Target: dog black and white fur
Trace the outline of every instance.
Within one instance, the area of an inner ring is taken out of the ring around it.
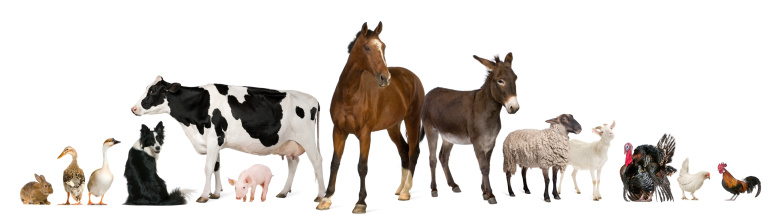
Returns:
[[[142,125],[140,138],[129,151],[124,173],[127,183],[128,196],[125,205],[179,205],[186,204],[186,194],[178,188],[167,194],[167,188],[164,181],[157,173],[156,163],[163,144],[164,136],[164,126],[160,121],[152,132],[146,125]]]

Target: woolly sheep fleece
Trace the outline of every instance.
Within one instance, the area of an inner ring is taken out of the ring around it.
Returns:
[[[528,168],[536,168],[547,169],[556,166],[564,167],[568,164],[569,142],[569,136],[565,127],[560,124],[551,124],[549,128],[541,130],[531,129],[517,130],[510,133],[506,138],[503,145],[503,151],[504,159],[503,168],[506,173],[515,173],[518,165]]]

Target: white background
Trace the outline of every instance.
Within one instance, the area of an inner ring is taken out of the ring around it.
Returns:
[[[463,4],[404,1],[328,3],[324,1],[302,2],[102,1],[5,1],[0,4],[0,62],[3,127],[3,210],[11,211],[10,217],[43,220],[137,220],[155,216],[216,219],[309,218],[335,219],[464,218],[527,219],[531,218],[644,219],[760,217],[771,204],[770,188],[757,197],[742,194],[736,202],[725,202],[732,195],[722,189],[716,167],[723,160],[738,179],[754,174],[765,184],[771,184],[770,147],[772,78],[774,55],[774,8],[770,1],[599,1],[479,2]],[[385,42],[388,65],[406,67],[418,75],[427,91],[438,86],[466,91],[479,88],[487,72],[471,55],[488,58],[513,52],[521,110],[512,116],[502,111],[503,124],[491,162],[491,182],[499,204],[491,206],[481,199],[480,174],[471,146],[455,146],[450,165],[463,193],[451,193],[438,166],[439,198],[430,197],[427,143],[423,142],[410,202],[398,201],[394,194],[400,179],[399,156],[385,131],[374,132],[367,181],[369,214],[361,217],[350,213],[357,199],[359,180],[356,170],[358,145],[353,135],[348,139],[331,210],[315,211],[316,186],[309,160],[303,156],[291,194],[285,199],[275,198],[287,176],[286,162],[275,156],[260,157],[231,150],[222,150],[223,198],[176,207],[134,207],[121,205],[126,197],[126,182],[122,175],[128,149],[139,136],[140,125],[165,121],[168,136],[157,168],[169,187],[194,188],[193,201],[204,187],[204,156],[196,154],[178,124],[168,115],[135,117],[129,111],[156,76],[188,86],[217,83],[304,91],[318,98],[322,106],[321,142],[327,187],[332,149],[329,101],[348,55],[345,48],[365,21],[373,29],[380,20],[384,23],[381,39]],[[575,194],[568,173],[561,201],[542,203],[542,175],[536,168],[528,172],[531,195],[523,194],[520,174],[513,178],[516,198],[509,197],[502,169],[502,139],[515,129],[548,127],[544,121],[563,113],[572,113],[583,126],[583,132],[570,138],[596,140],[590,128],[616,120],[617,126],[601,181],[602,202],[592,202],[589,172],[578,173],[581,195]],[[696,194],[700,201],[682,201],[675,174],[671,179],[676,202],[624,203],[617,173],[624,160],[623,144],[655,144],[664,132],[674,134],[678,145],[672,166],[679,168],[684,158],[691,157],[691,172],[708,171],[713,175]],[[101,165],[101,143],[110,136],[125,142],[109,149],[109,162],[116,179],[104,200],[109,206],[23,206],[15,193],[37,173],[46,175],[55,189],[49,200],[56,205],[66,199],[60,179],[71,158],[55,159],[67,145],[77,148],[80,165],[88,175]],[[233,190],[225,181],[256,162],[269,166],[275,174],[266,202],[243,203],[235,200]]]

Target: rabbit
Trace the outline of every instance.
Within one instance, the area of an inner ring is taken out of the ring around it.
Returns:
[[[44,204],[46,205],[50,205],[50,203],[47,199],[48,195],[53,194],[53,189],[50,183],[46,181],[45,176],[35,174],[35,178],[38,182],[29,182],[22,188],[20,193],[21,197],[21,201],[25,204],[31,204],[40,205]]]

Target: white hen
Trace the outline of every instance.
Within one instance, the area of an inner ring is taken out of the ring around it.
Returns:
[[[685,196],[686,191],[692,194],[693,200],[699,200],[695,197],[694,192],[701,188],[705,179],[710,179],[710,172],[702,171],[695,174],[689,174],[689,160],[690,159],[686,158],[683,163],[678,179],[677,179],[680,187],[682,190],[683,195],[682,200],[688,200]]]

